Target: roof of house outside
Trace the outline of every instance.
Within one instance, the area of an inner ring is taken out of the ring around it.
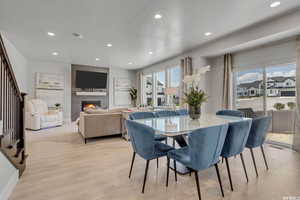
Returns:
[[[259,80],[255,81],[247,83],[242,83],[237,86],[240,88],[244,88],[248,89],[252,87],[255,88],[259,88],[259,86],[262,82],[262,80]],[[289,79],[295,81],[295,77],[289,77],[280,76],[276,77],[272,77],[268,78],[268,83],[273,82],[274,82],[278,83],[283,82]],[[282,87],[269,86],[268,89],[273,88],[284,88]],[[294,87],[289,87],[292,88]]]

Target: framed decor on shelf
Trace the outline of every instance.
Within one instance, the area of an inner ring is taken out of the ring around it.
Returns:
[[[36,89],[49,89],[60,90],[64,90],[64,75],[51,73],[36,73]]]

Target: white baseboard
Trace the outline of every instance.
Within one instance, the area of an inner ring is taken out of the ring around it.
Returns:
[[[0,200],[8,200],[10,196],[13,191],[19,180],[19,172],[17,169],[15,172],[10,178],[8,182],[5,187],[4,187],[2,191],[0,191]]]

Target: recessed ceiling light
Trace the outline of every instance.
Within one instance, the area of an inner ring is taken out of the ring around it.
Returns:
[[[57,56],[58,54],[58,52],[53,52],[52,55]]]
[[[77,38],[82,39],[83,37],[83,35],[79,33],[72,33],[73,36]]]
[[[99,58],[94,59],[97,61],[98,61],[101,59]]]
[[[206,31],[205,36],[209,36],[213,34],[211,32],[207,32]]]
[[[112,47],[112,44],[108,43],[107,46],[108,47]]]
[[[278,7],[281,3],[280,1],[276,1],[270,4],[271,9],[272,8]]]
[[[131,65],[134,63],[130,62],[127,64]]]
[[[47,32],[48,35],[51,36],[55,36],[55,33],[51,32]]]
[[[151,55],[154,53],[151,51],[148,53]]]
[[[155,14],[154,17],[156,19],[161,19],[162,17],[163,16],[159,14]]]

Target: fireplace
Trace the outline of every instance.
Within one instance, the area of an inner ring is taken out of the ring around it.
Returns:
[[[81,104],[81,111],[82,111],[86,108],[94,108],[101,107],[101,101],[82,101]]]

